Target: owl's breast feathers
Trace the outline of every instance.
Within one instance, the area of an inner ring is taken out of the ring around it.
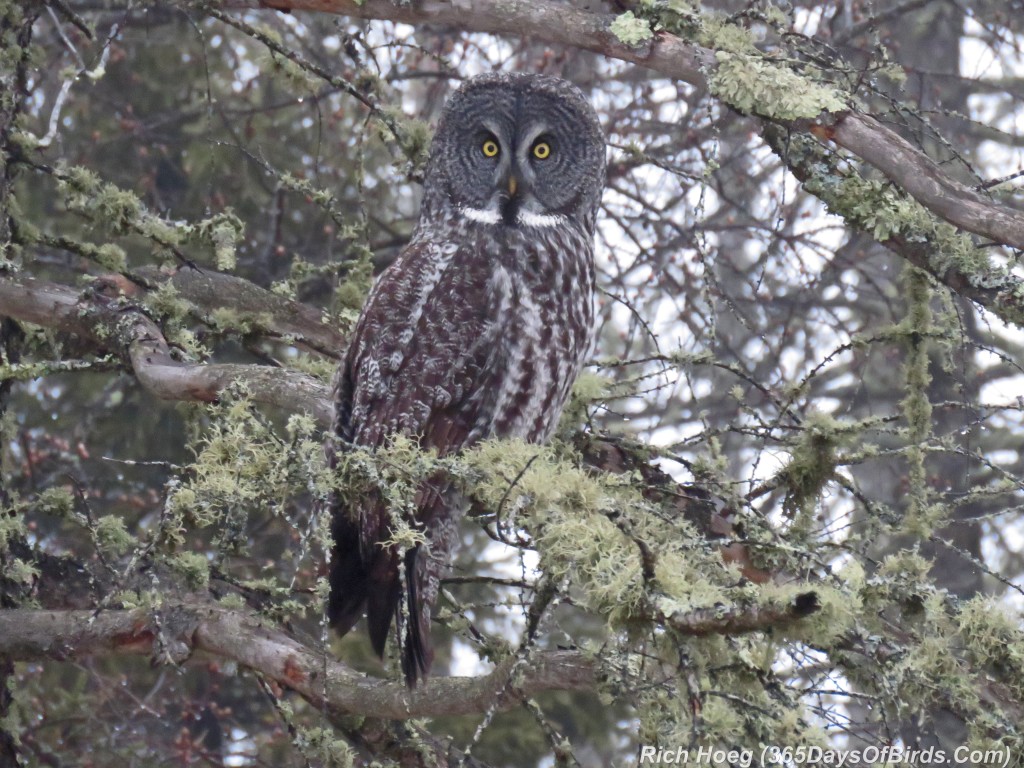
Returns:
[[[593,319],[594,270],[591,239],[573,228],[527,236],[525,231],[476,223],[465,219],[453,221],[442,242],[423,231],[382,275],[367,300],[337,381],[335,432],[341,441],[374,450],[394,434],[416,437],[423,448],[447,455],[488,437],[517,437],[532,441],[545,441],[554,429],[573,382],[590,349]],[[403,669],[410,685],[428,672],[432,655],[429,640],[430,610],[457,543],[457,523],[464,511],[462,502],[440,475],[419,491],[414,524],[424,531],[429,545],[403,553],[381,544],[391,538],[389,511],[380,496],[365,499],[354,509],[343,509],[336,499],[332,506],[334,543],[329,610],[330,622],[343,634],[359,619],[365,604],[371,641],[381,656],[393,616],[400,631],[404,625]],[[400,596],[404,577],[409,615],[403,616]]]

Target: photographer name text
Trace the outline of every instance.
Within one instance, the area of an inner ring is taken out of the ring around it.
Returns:
[[[1005,768],[1010,764],[1010,749],[981,750],[962,746],[950,751],[934,747],[924,748],[907,748],[899,746],[867,747],[860,749],[828,749],[815,746],[782,747],[776,746],[763,746],[760,750],[742,749],[730,750],[710,747],[688,748],[668,748],[645,745],[640,748],[639,765],[718,765],[750,768],[756,760],[763,765],[802,765],[855,766],[888,764],[941,765],[981,765]]]

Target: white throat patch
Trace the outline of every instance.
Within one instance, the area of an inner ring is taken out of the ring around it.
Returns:
[[[566,218],[563,214],[538,214],[523,210],[518,213],[517,222],[521,225],[530,227],[545,228],[557,226],[565,222]],[[501,214],[495,209],[481,209],[464,206],[459,209],[465,217],[472,221],[485,224],[498,224],[501,220]]]
[[[561,214],[536,214],[525,210],[518,213],[518,222],[525,226],[545,228],[557,226],[565,222],[566,217]]]
[[[480,209],[464,206],[459,209],[465,216],[472,221],[488,224],[496,224],[501,220],[501,216],[497,210],[487,209]]]

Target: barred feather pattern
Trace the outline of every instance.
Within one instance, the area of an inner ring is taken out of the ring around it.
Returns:
[[[564,213],[522,215],[510,223],[455,201],[447,188],[435,139],[420,221],[411,242],[377,281],[367,300],[335,382],[335,446],[329,449],[329,461],[348,444],[376,450],[397,434],[409,436],[444,457],[492,436],[543,442],[553,433],[573,382],[591,349],[595,290],[593,232],[604,169],[603,141],[596,162],[599,189],[573,193]],[[338,498],[331,502],[333,539],[328,612],[332,625],[344,635],[365,612],[373,649],[381,656],[393,621],[400,641],[403,672],[410,687],[429,672],[433,654],[429,637],[431,610],[458,543],[458,525],[466,504],[440,475],[419,488],[410,524],[424,533],[426,543],[403,552],[392,544],[392,513],[378,493],[347,507]],[[564,83],[547,77],[539,85],[560,87]]]

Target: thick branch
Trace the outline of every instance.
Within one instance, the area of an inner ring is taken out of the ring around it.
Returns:
[[[838,159],[813,140],[798,137],[791,140],[783,129],[773,125],[764,131],[765,141],[788,166],[795,177],[832,210],[843,215],[848,225],[872,236],[880,243],[919,268],[927,272],[958,294],[985,307],[1009,325],[1024,325],[1024,285],[1010,271],[992,266],[983,250],[974,248],[974,258],[950,258],[957,244],[941,241],[935,231],[911,228],[905,231],[894,231],[884,236],[877,231],[872,218],[875,212],[906,197],[895,190],[882,192],[875,210],[862,205],[855,210],[850,209],[850,203],[839,192],[841,185],[832,182],[846,178],[861,178],[840,169]]]
[[[179,296],[207,314],[217,309],[228,309],[247,318],[252,318],[276,338],[300,344],[330,357],[339,357],[346,344],[346,336],[334,326],[324,321],[321,312],[305,304],[287,299],[242,278],[213,271],[185,266],[177,269],[172,273],[152,267],[143,267],[135,273],[150,284],[170,283]]]
[[[634,48],[623,44],[608,29],[615,17],[576,9],[568,4],[549,0],[473,0],[469,3],[446,0],[420,0],[414,3],[397,3],[391,0],[255,0],[229,0],[224,7],[261,7],[287,11],[304,10],[344,15],[367,19],[385,19],[412,24],[448,25],[470,31],[491,33],[577,47],[654,69],[667,75],[697,85],[704,85],[706,72],[714,68],[716,61],[714,52],[667,34],[659,34],[654,44]]]
[[[870,164],[936,215],[961,229],[1018,249],[1024,249],[1024,213],[997,203],[945,173],[933,160],[894,131],[884,126],[872,117],[855,112],[839,114],[832,125],[824,130],[825,136]]]
[[[82,337],[122,356],[144,388],[161,399],[214,402],[229,385],[236,383],[245,386],[254,401],[312,415],[322,423],[330,422],[330,409],[326,388],[314,378],[298,372],[266,366],[227,364],[201,364],[182,362],[175,358],[160,329],[140,308],[97,294],[84,293],[68,287],[20,275],[0,276],[0,306],[4,315]]]
[[[211,603],[164,603],[159,619],[142,611],[55,611],[20,609],[0,611],[0,656],[20,661],[65,660],[112,654],[170,655],[182,661],[194,650],[234,661],[300,693],[308,702],[339,714],[350,713],[394,719],[481,713],[496,705],[504,711],[541,692],[591,690],[596,686],[595,661],[577,651],[543,651],[534,653],[526,664],[513,657],[499,664],[491,673],[477,677],[436,677],[411,692],[403,683],[377,680],[358,673],[246,613],[225,609]],[[738,634],[787,624],[817,610],[814,593],[804,593],[787,605],[776,608],[753,607],[731,611],[699,611],[667,617],[664,621],[682,635]]]
[[[53,659],[62,661],[109,654],[154,654],[171,645],[191,651],[202,651],[234,661],[296,691],[315,706],[325,706],[336,713],[356,713],[370,717],[404,719],[427,716],[460,715],[487,711],[496,701],[502,711],[517,706],[523,699],[548,690],[589,690],[595,686],[594,664],[581,653],[572,651],[542,652],[516,670],[514,685],[508,681],[515,659],[502,663],[492,673],[478,677],[433,678],[412,692],[402,683],[377,680],[362,675],[248,615],[207,604],[183,604],[161,608],[160,631],[152,617],[137,611],[41,611],[20,609],[0,611],[0,656],[22,661]]]

